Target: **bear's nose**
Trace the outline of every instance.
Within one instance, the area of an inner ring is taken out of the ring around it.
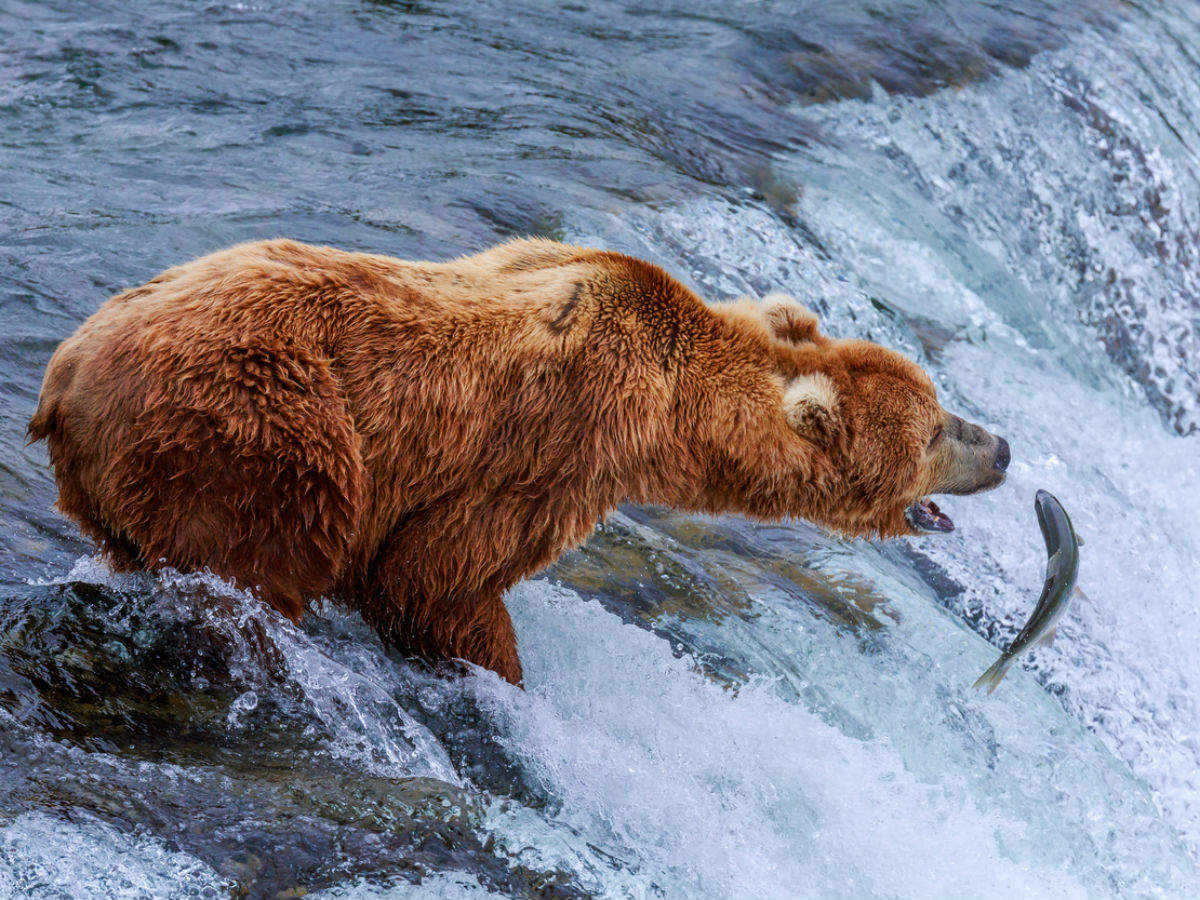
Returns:
[[[998,447],[996,457],[994,463],[994,468],[1000,471],[1005,471],[1008,467],[1011,460],[1010,448],[1008,442],[1002,437],[998,439]]]

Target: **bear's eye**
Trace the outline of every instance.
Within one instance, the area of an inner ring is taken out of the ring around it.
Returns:
[[[938,425],[935,429],[927,446],[927,450],[932,447],[942,435],[943,429],[941,425]]]

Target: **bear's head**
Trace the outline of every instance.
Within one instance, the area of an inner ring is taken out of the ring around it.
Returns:
[[[952,531],[952,520],[928,496],[934,494],[969,494],[993,488],[1003,483],[1011,452],[1005,440],[942,409],[933,383],[922,369],[899,353],[866,341],[834,339],[820,333],[816,316],[786,295],[770,295],[756,308],[771,337],[771,348],[783,382],[782,407],[789,426],[829,460],[826,500],[809,516],[843,534],[891,536]]]

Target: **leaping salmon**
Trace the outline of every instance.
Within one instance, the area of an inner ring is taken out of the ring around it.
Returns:
[[[973,685],[977,688],[987,686],[989,694],[993,692],[1007,672],[1013,661],[1037,644],[1052,642],[1057,624],[1066,612],[1072,596],[1083,593],[1076,586],[1079,562],[1078,547],[1083,543],[1076,535],[1068,515],[1058,500],[1046,490],[1038,490],[1035,499],[1035,509],[1049,558],[1043,588],[1033,613],[1013,642]]]

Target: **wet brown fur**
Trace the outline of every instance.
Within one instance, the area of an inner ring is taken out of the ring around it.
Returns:
[[[774,519],[800,516],[850,534],[909,534],[903,507],[942,482],[979,479],[929,448],[930,436],[945,418],[927,376],[905,358],[874,344],[825,338],[810,313],[787,299],[707,305],[662,269],[628,256],[538,240],[517,241],[446,263],[413,262],[276,240],[242,245],[190,262],[109,300],[53,354],[29,434],[48,441],[63,510],[119,569],[207,569],[237,582],[295,621],[315,596],[341,596],[398,649],[430,660],[464,658],[519,684],[521,671],[503,592],[588,537],[597,520],[623,501]],[[810,395],[803,377],[824,374]]]

